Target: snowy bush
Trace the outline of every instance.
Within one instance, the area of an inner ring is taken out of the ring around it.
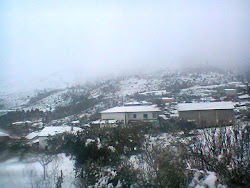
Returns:
[[[213,129],[201,130],[201,134],[192,142],[188,148],[187,154],[189,157],[189,161],[193,169],[194,168],[203,169],[203,170],[216,172],[220,181],[224,182],[230,186],[244,186],[249,185],[250,181],[250,145],[249,132],[250,134],[249,126],[244,126],[241,128],[237,127],[217,128]]]
[[[199,170],[195,169],[194,172],[194,177],[188,187],[193,188],[207,188],[205,187],[212,188],[227,188],[227,186],[222,184],[218,183],[217,179],[218,179],[215,172],[212,172],[208,171],[204,172],[203,170]],[[189,170],[191,170],[190,168]]]

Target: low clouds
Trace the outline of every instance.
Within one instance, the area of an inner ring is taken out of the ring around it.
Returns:
[[[1,1],[1,15],[0,19],[2,31],[0,37],[2,44],[0,49],[1,61],[1,81],[14,77],[22,83],[22,79],[27,81],[33,78],[43,78],[55,72],[71,72],[78,79],[88,79],[107,74],[146,69],[151,69],[159,67],[179,67],[184,63],[207,63],[219,66],[245,64],[249,61],[248,51],[249,47],[249,22],[248,18],[249,6],[249,1],[177,1],[171,2],[165,1],[84,1],[80,3],[64,1],[43,1],[39,2],[29,1]]]

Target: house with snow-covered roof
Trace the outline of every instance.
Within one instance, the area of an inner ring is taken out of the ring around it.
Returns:
[[[36,132],[32,132],[28,134],[25,138],[29,141],[28,144],[31,145],[39,143],[39,137],[40,131],[34,131]]]
[[[149,106],[147,105],[152,105],[152,103],[145,101],[139,101],[141,102],[133,101],[135,102],[130,102],[124,103],[124,106],[133,106],[144,105]]]
[[[160,109],[153,105],[148,106],[144,105],[137,105],[135,106],[124,106],[116,107],[105,110],[101,112],[101,119],[104,120],[110,120],[108,119],[118,120],[122,122],[124,122],[124,124],[128,124],[129,121],[140,121],[145,120],[143,121],[157,120]]]
[[[248,94],[245,94],[238,96],[238,99],[241,101],[249,101],[250,100],[250,96]]]
[[[49,127],[46,127],[42,130],[41,131],[38,135],[39,141],[39,149],[43,149],[48,150],[49,148],[47,141],[49,137],[51,137],[64,133],[71,133],[76,134],[77,132],[82,130],[81,128],[68,126],[53,126]]]
[[[9,140],[10,136],[9,134],[5,133],[0,131],[0,142],[5,142]]]
[[[232,102],[204,102],[202,103],[182,103],[178,104],[178,113],[180,118],[188,119],[189,120],[193,120],[197,123],[199,127],[205,127],[220,126],[226,124],[230,124],[234,122],[234,106]]]

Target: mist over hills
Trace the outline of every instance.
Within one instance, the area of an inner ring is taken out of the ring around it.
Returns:
[[[33,109],[38,108],[45,111],[54,109],[58,106],[63,106],[71,104],[74,96],[81,96],[87,92],[90,98],[97,98],[100,96],[118,100],[128,95],[132,95],[139,92],[145,93],[154,91],[158,92],[171,88],[179,87],[184,88],[191,87],[196,85],[200,86],[225,84],[234,81],[239,81],[238,78],[245,79],[245,73],[234,72],[224,69],[215,67],[205,63],[198,66],[184,66],[180,69],[163,69],[148,71],[150,70],[144,71],[145,70],[126,72],[122,73],[101,75],[88,79],[84,80],[69,72],[57,72],[48,76],[43,79],[32,80],[28,83],[23,85],[19,85],[14,82],[10,83],[6,82],[2,82],[2,86],[0,92],[0,100],[1,108],[6,110],[11,109]]]
[[[27,93],[28,96],[30,93],[42,90],[47,90],[62,89],[78,85],[82,85],[88,83],[95,83],[95,82],[109,79],[113,79],[119,77],[135,75],[139,76],[147,74],[158,74],[158,72],[178,72],[187,73],[218,72],[225,72],[229,71],[238,74],[246,74],[250,69],[250,65],[246,63],[246,64],[236,66],[227,65],[229,66],[220,66],[212,65],[206,62],[202,63],[196,64],[183,64],[178,67],[174,67],[168,66],[169,67],[159,66],[157,69],[157,66],[151,69],[143,68],[136,70],[128,70],[113,72],[112,73],[108,72],[101,74],[94,74],[90,77],[86,77],[83,72],[85,72],[80,70],[76,72],[68,70],[54,72],[43,76],[35,77],[32,79],[27,79],[12,77],[8,77],[8,79],[0,79],[0,95],[6,95],[16,93]]]

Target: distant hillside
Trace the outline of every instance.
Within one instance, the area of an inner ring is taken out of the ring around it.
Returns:
[[[87,95],[89,99],[93,98],[94,99],[100,98],[113,104],[117,104],[117,102],[125,99],[129,96],[134,96],[134,95],[150,93],[153,95],[167,90],[169,91],[182,89],[198,85],[203,86],[210,85],[223,84],[232,81],[237,81],[237,77],[232,74],[213,67],[204,65],[200,67],[192,67],[181,72],[174,72],[161,71],[139,74],[122,75],[118,77],[95,80],[82,84],[71,82],[64,81],[67,77],[63,78],[61,74],[54,74],[49,78],[36,83],[40,90],[34,90],[8,93],[2,89],[0,93],[1,109],[20,109],[29,110],[37,108],[44,111],[53,111],[57,107],[62,107],[70,105],[73,103],[81,102],[81,95]],[[47,89],[41,89],[47,87]]]

